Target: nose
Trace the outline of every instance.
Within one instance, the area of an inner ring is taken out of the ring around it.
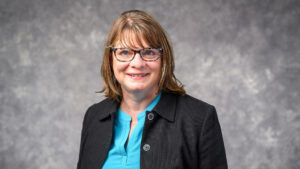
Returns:
[[[139,52],[135,53],[135,55],[133,59],[130,63],[131,66],[136,68],[140,68],[144,66],[145,62],[142,58]]]

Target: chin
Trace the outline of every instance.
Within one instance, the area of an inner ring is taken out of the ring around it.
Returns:
[[[143,85],[141,86],[131,86],[127,88],[129,92],[130,91],[134,92],[145,91],[149,91],[152,89],[148,87],[147,87]]]
[[[134,91],[142,91],[147,89],[144,87],[135,87],[133,88],[129,88],[129,90]]]

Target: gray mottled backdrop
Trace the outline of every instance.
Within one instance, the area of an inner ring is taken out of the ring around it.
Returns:
[[[103,83],[100,76],[100,66],[106,36],[113,21],[122,11],[130,9],[139,9],[147,11],[156,18],[166,30],[174,46],[177,77],[184,83],[188,93],[216,106],[223,131],[229,166],[233,169],[300,169],[300,163],[300,40],[300,0],[213,0],[193,1],[171,0],[152,1],[68,0],[0,0],[0,133],[0,169],[68,169],[75,168],[77,162],[82,121],[83,116],[88,106],[103,99],[103,95],[94,93],[100,89]]]

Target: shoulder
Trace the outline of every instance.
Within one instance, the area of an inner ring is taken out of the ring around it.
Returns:
[[[177,99],[179,103],[183,103],[195,106],[198,106],[203,108],[207,108],[212,107],[212,105],[202,100],[196,98],[188,94],[186,94],[182,96],[178,95]]]
[[[113,99],[105,98],[105,99],[97,103],[95,103],[88,107],[88,111],[93,111],[91,112],[98,111],[104,111],[110,108],[115,102]]]
[[[190,95],[186,94],[182,96],[177,96],[177,105],[180,106],[185,109],[192,111],[210,111],[214,109],[215,109],[214,106],[202,100],[196,98]]]
[[[185,118],[186,118],[190,119],[196,123],[200,124],[204,122],[207,118],[214,116],[216,116],[216,110],[214,106],[202,100],[196,98],[187,94],[183,95],[185,96],[177,96],[177,104],[176,108],[179,118],[181,115]]]
[[[117,110],[118,106],[118,104],[115,100],[107,98],[103,100],[88,107],[88,108],[84,116],[84,121],[85,123],[89,123],[93,120],[95,119],[99,119],[103,118],[107,116],[111,113]]]

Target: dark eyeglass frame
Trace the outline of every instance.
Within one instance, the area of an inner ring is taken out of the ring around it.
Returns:
[[[155,61],[159,59],[163,50],[163,48],[144,48],[140,50],[136,50],[129,48],[118,48],[110,47],[110,49],[113,53],[114,52],[115,57],[118,61],[123,62],[128,62],[132,61],[135,57],[136,53],[140,53],[139,54],[143,61],[150,62],[151,62]],[[116,51],[119,49],[127,49],[133,51],[134,53],[131,59],[127,60],[123,60],[118,58],[116,54]],[[145,50],[147,50],[148,49],[155,49],[159,50],[159,54],[158,57],[152,60],[148,60],[144,59],[142,54],[141,52]]]

